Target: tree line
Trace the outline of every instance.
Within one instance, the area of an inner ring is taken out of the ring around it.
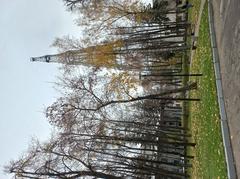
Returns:
[[[195,143],[190,142],[191,135],[188,128],[182,124],[183,111],[182,102],[200,100],[185,97],[186,93],[197,88],[197,83],[183,83],[185,76],[198,76],[202,74],[185,74],[183,68],[183,63],[184,54],[191,49],[187,42],[187,38],[191,35],[190,24],[187,20],[187,10],[177,6],[172,7],[168,4],[176,1],[161,1],[150,6],[136,0],[63,0],[68,10],[79,14],[78,24],[85,27],[86,34],[84,38],[78,40],[67,37],[57,39],[54,43],[62,52],[51,56],[43,56],[39,59],[45,58],[57,60],[59,63],[63,63],[65,72],[59,83],[64,92],[63,96],[58,99],[46,109],[46,117],[51,125],[56,129],[50,140],[44,143],[34,141],[27,152],[17,160],[12,161],[5,168],[7,172],[14,174],[16,178],[106,178],[110,179],[127,178],[167,178],[175,179],[190,178],[186,171],[191,165],[190,159],[194,158],[186,153],[188,147],[195,147]],[[83,73],[77,73],[75,69],[79,69],[81,64],[89,68]]]

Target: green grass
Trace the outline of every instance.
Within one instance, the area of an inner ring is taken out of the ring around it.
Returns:
[[[201,98],[201,102],[194,102],[190,105],[190,109],[189,126],[191,128],[191,132],[193,136],[193,141],[195,141],[197,145],[191,152],[195,157],[193,161],[193,167],[190,172],[192,178],[201,179],[220,179],[227,178],[225,159],[221,134],[219,110],[217,100],[215,81],[214,70],[212,62],[212,55],[210,41],[208,21],[208,15],[207,2],[202,15],[201,22],[198,41],[198,47],[193,58],[190,70],[192,74],[193,73],[201,73],[204,75],[199,78],[190,78],[194,81],[198,81],[198,90],[191,92],[190,96],[193,98]],[[190,14],[191,18],[196,18],[192,11],[192,14]],[[196,0],[197,2],[201,0]],[[194,5],[196,7],[195,2]]]
[[[201,2],[201,0],[190,0],[190,3],[194,5],[193,7],[188,10],[188,21],[192,23],[191,29],[189,29],[189,31],[193,31],[194,26],[197,24]],[[187,102],[183,102],[183,126],[189,126],[188,120],[190,111],[189,110],[189,103]],[[185,53],[183,59],[183,72],[184,74],[188,74],[189,72],[189,65],[190,53]],[[183,80],[183,84],[185,85],[188,83],[189,79],[189,77],[184,77]],[[187,38],[187,43],[188,45],[192,45],[191,38]],[[186,95],[184,92],[183,97],[186,97]]]
[[[201,0],[190,0],[190,3],[194,5],[193,7],[189,9],[189,21],[195,25],[197,24],[197,20],[198,20],[199,13],[201,2]]]

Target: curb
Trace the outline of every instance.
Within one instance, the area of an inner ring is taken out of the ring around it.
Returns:
[[[210,31],[211,45],[213,57],[214,70],[215,72],[216,82],[218,101],[220,111],[220,115],[221,129],[223,141],[225,155],[227,167],[227,171],[228,177],[230,179],[235,179],[237,178],[236,169],[231,142],[230,132],[229,129],[227,117],[224,100],[221,75],[220,67],[218,50],[216,40],[215,28],[214,26],[213,11],[212,0],[208,0],[208,4],[209,22]]]

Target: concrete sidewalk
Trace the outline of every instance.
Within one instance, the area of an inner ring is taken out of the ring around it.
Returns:
[[[228,123],[230,131],[230,137],[232,145],[236,168],[238,177],[240,177],[240,0],[212,0],[213,6],[213,14],[217,45],[219,57],[220,65],[220,72],[222,81],[223,89],[223,95],[224,97]]]

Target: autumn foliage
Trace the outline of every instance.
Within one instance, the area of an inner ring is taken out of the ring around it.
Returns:
[[[192,136],[182,122],[183,116],[183,103],[190,101],[198,101],[187,96],[188,91],[196,89],[197,83],[184,83],[184,77],[200,75],[185,73],[183,69],[183,58],[190,48],[187,43],[187,37],[191,35],[189,30],[190,24],[186,19],[186,12],[178,7],[168,5],[176,1],[162,1],[157,5],[145,4],[138,0],[63,0],[69,10],[80,15],[76,22],[84,28],[84,36],[79,39],[73,39],[68,37],[56,39],[54,45],[59,48],[59,54],[45,56],[33,58],[40,61],[57,62],[63,63],[67,70],[59,83],[64,95],[58,99],[46,109],[46,116],[51,125],[55,128],[56,132],[50,141],[43,144],[36,141],[27,153],[21,159],[11,162],[6,168],[8,172],[13,173],[19,178],[107,178],[111,179],[130,178],[188,178],[187,168],[191,167],[190,161],[193,157],[187,154],[187,148],[196,146],[188,138]],[[86,71],[82,72],[82,66],[87,67]]]

